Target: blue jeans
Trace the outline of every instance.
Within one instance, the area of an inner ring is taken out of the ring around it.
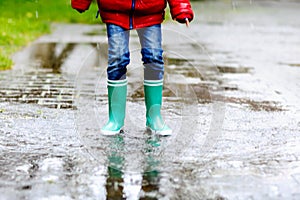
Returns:
[[[161,26],[160,24],[151,26],[139,29],[136,30],[138,34],[141,46],[141,51],[144,68],[144,80],[163,80],[164,71],[163,52],[161,42],[162,44]],[[126,79],[126,75],[127,67],[130,61],[129,44],[129,40],[130,30],[125,29],[119,26],[112,24],[107,24],[108,50],[108,61],[107,76],[109,80],[121,80]]]

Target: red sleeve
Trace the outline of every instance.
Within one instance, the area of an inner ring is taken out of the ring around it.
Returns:
[[[73,9],[80,10],[84,11],[89,9],[90,3],[91,5],[92,0],[71,0],[71,5]]]
[[[177,20],[182,20],[182,18],[188,18],[190,22],[191,21],[193,20],[194,14],[192,10],[191,5],[189,1],[190,0],[168,0],[168,1],[170,8],[171,14],[173,19],[179,21]]]

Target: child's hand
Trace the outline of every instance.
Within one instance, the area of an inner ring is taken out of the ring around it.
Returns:
[[[192,19],[192,17],[188,14],[184,13],[180,13],[182,14],[177,15],[175,19],[177,21],[180,23],[185,23],[187,27],[188,25],[189,27],[189,23]]]
[[[71,4],[72,8],[76,10],[80,13],[82,13],[89,9],[90,3],[91,5],[92,0],[71,0]]]
[[[189,26],[189,22],[190,22],[193,20],[194,16],[194,14],[190,4],[189,0],[168,0],[169,5],[170,7],[170,11],[173,19],[179,22],[180,23],[185,23],[187,27]]]

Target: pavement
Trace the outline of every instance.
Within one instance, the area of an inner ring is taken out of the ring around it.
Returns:
[[[115,137],[101,137],[100,129],[107,119],[106,75],[107,45],[104,25],[53,24],[53,32],[40,38],[14,55],[15,66],[12,70],[0,72],[0,199],[188,199],[300,199],[300,193],[300,118],[299,89],[300,71],[299,46],[300,40],[299,3],[295,1],[212,1],[192,4],[197,16],[189,28],[172,22],[163,23],[163,38],[165,66],[163,117],[175,133],[170,137],[162,138],[145,132],[145,109],[143,97],[143,71],[137,34],[133,31],[130,38],[131,62],[128,68],[128,94],[125,133]]]

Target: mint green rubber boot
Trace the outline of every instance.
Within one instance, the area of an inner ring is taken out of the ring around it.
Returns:
[[[146,126],[150,131],[162,136],[168,136],[172,134],[172,130],[166,125],[161,115],[162,96],[163,84],[163,80],[144,80],[144,91],[145,95],[146,113]]]
[[[101,128],[101,133],[104,135],[115,135],[119,133],[123,130],[125,117],[126,107],[127,85],[127,80],[125,79],[126,80],[114,81],[108,80],[108,97],[109,115],[109,119],[105,126]]]

